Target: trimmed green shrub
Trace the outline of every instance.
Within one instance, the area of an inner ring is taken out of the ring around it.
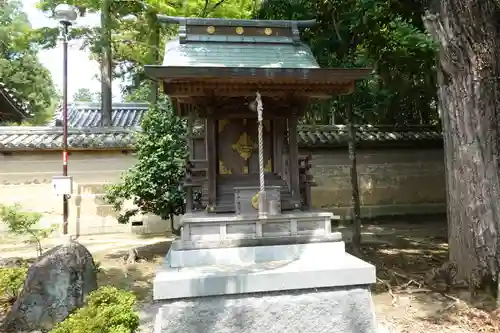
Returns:
[[[16,300],[23,285],[26,277],[27,271],[27,267],[2,267],[0,270],[0,312],[7,311]]]
[[[104,286],[91,293],[88,298],[85,306],[77,310],[62,322],[58,324],[55,328],[51,330],[51,333],[132,333],[136,331],[139,325],[139,318],[135,310],[136,297],[133,293],[115,288],[111,286]]]

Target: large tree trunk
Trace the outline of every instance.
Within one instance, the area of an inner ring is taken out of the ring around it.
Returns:
[[[360,256],[361,254],[361,230],[362,226],[360,208],[360,200],[357,169],[356,152],[356,134],[357,130],[355,124],[352,101],[349,101],[347,113],[349,133],[348,150],[351,163],[350,174],[352,197],[352,207],[353,241],[355,255]]]
[[[499,130],[498,126],[499,90],[498,78],[499,74],[500,42],[498,27],[499,18],[494,0],[436,0],[424,17],[427,30],[435,37],[439,51],[438,60],[439,108],[441,112],[444,134],[447,193],[447,206],[450,261],[456,264],[457,272],[456,279],[468,281],[471,288],[476,287],[483,277],[496,277],[498,273],[500,248],[499,239],[500,224],[499,181]]]
[[[148,64],[158,64],[159,51],[160,43],[160,25],[157,16],[157,11],[149,9],[146,13],[148,28]],[[150,83],[150,102],[153,106],[157,103],[159,86],[157,79],[152,79]]]
[[[101,11],[101,46],[102,50],[100,67],[101,65],[101,98],[102,126],[112,126],[112,65],[111,42],[111,15],[110,10],[111,0],[102,0]]]

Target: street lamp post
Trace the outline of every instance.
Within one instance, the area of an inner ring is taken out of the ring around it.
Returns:
[[[63,176],[68,176],[68,79],[68,38],[69,28],[77,18],[77,11],[73,6],[66,4],[59,4],[54,11],[54,18],[58,20],[62,27],[63,47],[63,112],[62,116],[63,128],[63,152],[62,156],[63,166]],[[65,194],[63,196],[63,233],[64,235],[68,234],[68,203],[69,195]]]

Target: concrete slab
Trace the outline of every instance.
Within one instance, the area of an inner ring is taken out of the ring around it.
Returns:
[[[159,300],[205,296],[291,290],[358,285],[366,285],[375,283],[376,279],[374,266],[346,253],[334,256],[324,252],[324,256],[315,257],[307,256],[296,260],[268,262],[245,265],[218,265],[198,267],[172,268],[168,259],[158,272],[153,282],[153,296],[155,300]]]
[[[339,242],[317,243],[295,244],[272,246],[237,247],[227,248],[219,248],[188,250],[171,250],[168,255],[170,267],[175,268],[203,266],[226,265],[245,265],[268,262],[300,260],[313,261],[326,255],[333,257],[339,256],[343,256],[345,252],[345,246],[344,242],[338,241]]]
[[[214,296],[191,299],[164,302],[157,315],[153,333],[178,333],[182,332],[223,333],[232,333],[236,332],[249,333],[377,333],[377,328],[371,295],[367,287],[342,287],[311,290],[299,290],[253,294]]]

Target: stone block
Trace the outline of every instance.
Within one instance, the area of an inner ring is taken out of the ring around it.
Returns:
[[[375,283],[375,267],[345,252],[343,255],[318,257],[304,256],[294,260],[275,261],[243,265],[221,265],[175,268],[170,267],[170,255],[168,256],[164,265],[157,273],[153,282],[153,295],[155,300],[173,299],[194,297],[288,290],[359,285],[363,285]]]
[[[249,225],[251,224],[232,223],[228,223],[226,226],[226,234],[230,237],[234,236],[236,237],[240,236],[240,237],[246,234],[255,234],[256,232],[256,225],[254,224]]]
[[[153,333],[201,332],[206,333],[231,333],[235,332],[252,333],[377,333],[377,328],[371,294],[367,287],[344,287],[310,290],[298,290],[240,295],[207,297],[163,303],[156,317]]]
[[[280,235],[290,235],[291,233],[291,223],[289,222],[270,222],[262,225],[262,230],[263,236]]]
[[[273,246],[240,247],[224,248],[180,250],[171,249],[168,255],[170,267],[175,268],[204,266],[223,265],[247,265],[259,263],[279,261],[302,260],[309,260],[314,261],[328,253],[328,256],[336,257],[340,257],[344,256],[345,250],[344,242],[340,241],[334,241],[336,242],[296,244],[292,244]]]

